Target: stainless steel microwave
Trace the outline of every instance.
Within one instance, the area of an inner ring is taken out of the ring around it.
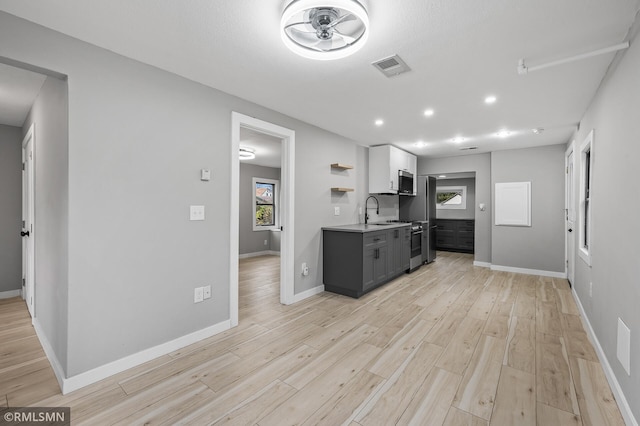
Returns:
[[[398,177],[398,194],[403,195],[414,195],[413,192],[414,182],[414,178],[413,174],[403,170],[399,170]]]

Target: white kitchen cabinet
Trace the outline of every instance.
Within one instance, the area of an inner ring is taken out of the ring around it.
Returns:
[[[369,193],[388,194],[398,194],[398,171],[403,170],[412,173],[416,178],[417,164],[417,159],[415,155],[406,152],[390,145],[383,145],[369,148]],[[416,181],[414,178],[414,195],[416,192]]]

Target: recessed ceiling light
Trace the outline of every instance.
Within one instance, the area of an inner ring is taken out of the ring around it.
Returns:
[[[420,148],[428,146],[426,145],[428,144],[422,141],[419,141],[413,144],[413,145]]]
[[[513,134],[509,131],[505,129],[499,131],[494,135],[500,138],[506,138]]]
[[[434,115],[434,110],[432,109],[428,109],[424,111],[424,115],[428,117],[430,117]]]
[[[531,130],[533,131],[532,132],[537,135],[542,134],[544,132],[544,128],[535,128]]]
[[[486,97],[484,101],[485,101],[486,104],[492,104],[496,102],[497,101],[497,97],[493,95],[490,95]]]
[[[255,150],[251,148],[245,147],[240,147],[239,150],[239,159],[242,160],[250,160],[255,158]]]
[[[446,178],[446,175],[439,175],[438,178]]]
[[[378,126],[382,126],[384,123],[385,122],[381,119],[377,119],[376,121],[375,119],[375,125]]]
[[[343,58],[356,52],[365,44],[369,34],[369,20],[366,9],[356,0],[297,0],[289,3],[282,14],[281,23],[281,37],[285,45],[294,52],[309,59],[328,60]]]
[[[451,139],[451,142],[456,143],[461,143],[466,141],[467,139],[467,138],[460,136],[458,136]]]

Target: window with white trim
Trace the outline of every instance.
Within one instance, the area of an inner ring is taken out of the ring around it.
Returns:
[[[253,230],[257,231],[272,230],[279,229],[279,188],[280,182],[277,180],[258,178],[253,178],[252,182],[253,190]]]
[[[585,139],[580,148],[580,180],[579,193],[580,197],[579,212],[579,248],[578,252],[580,257],[589,265],[591,265],[592,241],[592,217],[591,213],[592,209],[592,192],[594,153],[593,147],[594,143],[593,138],[593,129]]]

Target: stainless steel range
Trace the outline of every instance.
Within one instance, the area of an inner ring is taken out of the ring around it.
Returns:
[[[411,226],[411,246],[410,265],[409,272],[412,272],[420,267],[423,263],[422,258],[422,252],[423,228],[422,223],[414,221]]]

